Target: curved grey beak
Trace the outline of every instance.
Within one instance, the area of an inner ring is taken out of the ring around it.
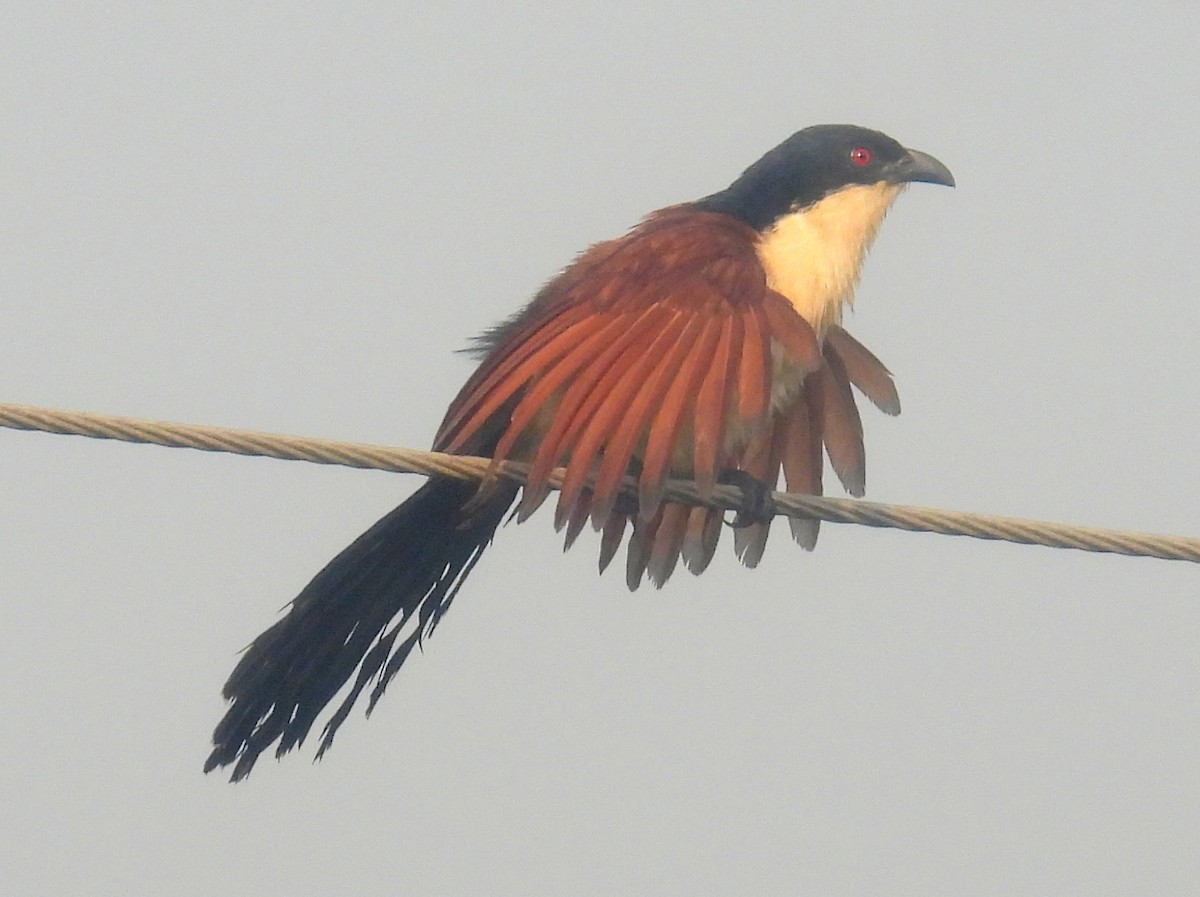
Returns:
[[[906,156],[893,164],[889,173],[889,179],[896,183],[915,182],[923,182],[955,187],[955,179],[947,167],[933,156],[916,150],[908,149]]]

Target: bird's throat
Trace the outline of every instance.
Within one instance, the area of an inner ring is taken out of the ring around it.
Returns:
[[[881,182],[875,184],[850,186],[839,190],[811,205],[783,216],[762,234],[756,248],[770,287],[785,297],[812,326],[820,338],[829,325],[841,323],[843,305],[851,302],[863,259],[889,207],[903,189],[902,185]]]

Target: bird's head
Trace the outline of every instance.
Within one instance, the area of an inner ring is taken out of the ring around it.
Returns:
[[[766,230],[782,217],[813,206],[830,195],[855,186],[902,187],[912,181],[954,186],[954,178],[946,166],[928,154],[906,148],[886,134],[857,126],[833,124],[812,126],[797,132],[754,163],[727,189],[702,200],[697,205],[704,209],[732,214],[761,231]]]

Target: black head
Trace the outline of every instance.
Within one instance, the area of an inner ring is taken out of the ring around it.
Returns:
[[[797,132],[752,165],[727,189],[697,202],[697,208],[734,215],[759,230],[764,230],[784,214],[802,209],[847,186],[885,182],[899,184],[918,181],[954,186],[953,176],[943,164],[927,154],[906,148],[884,133],[850,125],[817,125]]]

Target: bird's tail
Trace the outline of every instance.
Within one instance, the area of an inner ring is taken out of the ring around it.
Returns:
[[[214,747],[204,771],[235,763],[231,779],[245,778],[262,752],[278,740],[277,757],[303,742],[319,713],[358,670],[350,691],[324,729],[318,758],[328,747],[364,687],[375,679],[368,706],[368,714],[414,646],[434,629],[515,499],[518,487],[504,483],[491,483],[491,492],[480,496],[477,483],[435,477],[336,556],[299,594],[284,617],[253,641],[227,681],[223,695],[232,703],[213,734]]]

